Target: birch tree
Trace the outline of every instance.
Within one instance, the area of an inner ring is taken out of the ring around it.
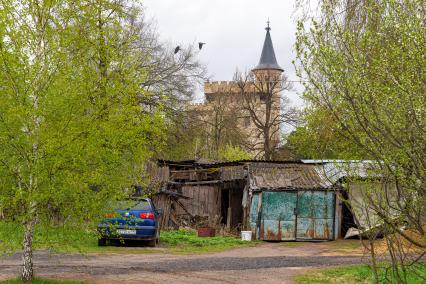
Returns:
[[[42,226],[53,227],[51,215],[53,207],[63,218],[63,225],[74,227],[99,217],[104,200],[122,197],[124,188],[141,182],[143,163],[163,139],[165,126],[160,100],[154,107],[149,103],[153,95],[143,88],[143,81],[146,76],[146,69],[141,67],[139,59],[150,54],[142,54],[138,44],[143,38],[140,26],[132,24],[141,14],[140,6],[130,1],[94,0],[68,1],[63,0],[37,1],[0,0],[0,207],[5,213],[4,220],[23,227],[23,266],[21,278],[25,282],[31,281],[33,274],[33,233]]]
[[[391,261],[387,280],[406,284],[408,270],[417,273],[416,266],[418,260],[424,257],[426,249],[424,224],[426,192],[426,128],[425,69],[426,63],[425,2],[414,0],[409,1],[389,0],[372,1],[360,0],[358,1],[319,1],[319,9],[313,14],[309,14],[299,22],[296,42],[298,72],[305,82],[305,97],[313,111],[329,113],[336,124],[334,128],[335,133],[345,138],[356,146],[358,154],[376,161],[378,167],[376,175],[382,177],[382,181],[394,183],[395,187],[384,187],[376,194],[383,197],[379,200],[375,195],[367,196],[365,200],[383,225],[388,250]],[[404,224],[409,230],[400,230]],[[424,275],[416,275],[424,281]],[[383,281],[376,276],[375,282]],[[411,245],[400,246],[405,242]],[[413,245],[416,249],[407,249]],[[395,197],[390,200],[387,196]]]

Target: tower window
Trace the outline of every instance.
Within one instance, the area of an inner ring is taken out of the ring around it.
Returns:
[[[249,115],[248,117],[244,117],[244,125],[245,127],[249,127],[251,123],[251,118]]]

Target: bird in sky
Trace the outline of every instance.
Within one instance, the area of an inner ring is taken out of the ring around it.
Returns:
[[[180,50],[181,49],[180,46],[177,46],[174,51],[174,54],[177,54]]]
[[[201,50],[204,44],[207,44],[203,42],[198,42],[199,50]]]

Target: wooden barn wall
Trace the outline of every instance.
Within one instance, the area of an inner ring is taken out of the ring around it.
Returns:
[[[188,211],[191,215],[207,216],[213,219],[216,215],[220,216],[220,209],[221,193],[219,185],[187,185],[182,187],[182,194],[190,198],[190,199],[181,200],[182,203]],[[186,214],[184,210],[180,207],[177,207],[177,215]]]
[[[152,198],[153,204],[154,202],[155,207],[163,210],[163,214],[160,215],[160,219],[159,226],[161,229],[170,227],[169,226],[169,222],[171,215],[172,207],[171,209],[172,203],[172,199],[168,196],[164,194],[160,194],[158,195],[154,195]]]

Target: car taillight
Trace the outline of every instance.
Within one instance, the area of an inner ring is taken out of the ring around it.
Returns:
[[[140,218],[143,219],[154,219],[155,215],[154,217],[154,213],[140,213]]]
[[[106,213],[105,216],[105,218],[114,218],[115,217],[115,213]]]

